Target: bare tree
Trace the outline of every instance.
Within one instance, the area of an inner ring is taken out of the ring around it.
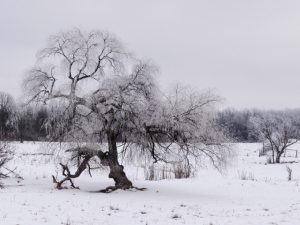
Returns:
[[[290,116],[289,118],[284,112],[280,113],[269,112],[265,112],[250,119],[253,125],[253,129],[257,132],[256,133],[264,143],[264,151],[271,151],[272,163],[280,163],[281,157],[288,148],[296,143],[297,143],[297,136],[298,130],[295,126]]]
[[[14,135],[14,125],[15,127],[14,120],[16,108],[14,101],[11,95],[10,95],[6,93],[0,92],[0,140],[5,140],[12,139]]]
[[[61,164],[63,179],[59,181],[53,176],[53,181],[57,184],[57,188],[61,188],[64,182],[69,181],[72,187],[76,187],[71,179],[78,177],[86,169],[91,170],[91,159],[98,158],[102,165],[110,168],[109,177],[115,180],[115,186],[105,188],[102,192],[109,192],[119,189],[126,189],[133,188],[132,182],[128,179],[118,159],[119,155],[117,141],[122,147],[122,153],[141,155],[149,154],[156,161],[160,160],[183,159],[205,155],[209,157],[216,167],[220,166],[226,157],[223,143],[226,138],[215,128],[213,112],[215,103],[219,102],[219,97],[207,92],[203,94],[188,91],[177,87],[172,95],[165,95],[159,91],[153,77],[157,70],[156,67],[147,62],[143,62],[133,59],[119,41],[109,33],[98,31],[88,33],[75,29],[51,37],[47,48],[43,49],[38,56],[38,63],[29,73],[24,82],[24,86],[29,98],[29,102],[37,101],[46,104],[52,112],[47,124],[47,129],[53,140],[79,142],[78,146],[67,150],[71,155],[69,163],[75,161],[77,165],[77,170],[73,174],[68,164]]]

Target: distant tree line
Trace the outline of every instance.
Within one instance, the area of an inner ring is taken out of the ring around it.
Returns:
[[[16,103],[11,95],[6,93],[0,92],[0,140],[19,141],[21,142],[26,141],[42,141],[47,139],[47,132],[45,123],[50,117],[50,111],[45,107],[30,105],[32,106],[23,106]],[[258,110],[256,109],[238,110],[230,108],[217,112],[216,121],[220,129],[221,129],[230,137],[233,142],[260,142],[261,138],[257,131],[257,125],[254,124],[255,118],[266,118],[271,116],[276,117],[281,117],[290,120],[293,126],[291,137],[296,139],[299,138],[300,124],[300,109],[286,110]]]
[[[256,109],[248,110],[225,109],[217,113],[217,123],[222,130],[235,142],[260,142],[262,138],[261,137],[258,127],[262,128],[266,120],[268,121],[272,121],[273,125],[285,124],[287,128],[286,121],[290,122],[289,129],[289,138],[299,139],[300,121],[300,109],[286,110],[258,110]]]

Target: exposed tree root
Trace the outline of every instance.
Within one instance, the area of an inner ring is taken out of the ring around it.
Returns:
[[[105,193],[110,193],[119,189],[118,187],[114,186],[110,186],[106,188],[98,191],[98,192]]]
[[[133,188],[139,191],[144,191],[148,189],[146,188],[139,188],[134,186],[131,188]]]
[[[134,186],[128,187],[120,187],[114,186],[110,186],[106,188],[98,191],[98,192],[103,193],[109,193],[113,192],[117,190],[127,190],[134,189],[140,191],[144,191],[148,189],[146,188],[139,188]]]

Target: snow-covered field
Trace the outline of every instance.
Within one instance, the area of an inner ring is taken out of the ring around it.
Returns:
[[[53,185],[51,175],[56,174],[58,159],[52,159],[48,156],[36,155],[29,155],[33,153],[43,152],[44,144],[23,143],[25,144],[14,144],[17,154],[15,159],[10,162],[10,168],[17,167],[17,171],[25,180],[19,181],[15,178],[4,180],[5,188],[0,190],[1,205],[0,210],[0,225],[39,225],[46,224],[57,225],[61,224],[78,225],[120,224],[133,225],[137,224],[150,225],[185,224],[190,225],[194,224],[201,225],[242,225],[246,224],[261,225],[300,225],[300,163],[295,163],[275,165],[265,165],[266,159],[258,156],[259,144],[236,144],[237,155],[228,169],[221,174],[210,168],[204,168],[200,170],[196,178],[177,180],[144,181],[142,169],[132,167],[128,169],[128,175],[137,187],[146,187],[147,191],[117,191],[110,194],[97,193],[93,192],[112,184],[105,171],[99,175],[95,175],[91,179],[87,174],[75,181],[76,185],[80,185],[80,190],[69,189],[63,190],[56,190]],[[293,169],[293,181],[287,181],[287,164]],[[283,160],[300,162],[300,158],[287,157]],[[300,145],[292,148],[300,149]]]

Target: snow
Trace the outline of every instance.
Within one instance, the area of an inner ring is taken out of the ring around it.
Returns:
[[[17,171],[24,179],[11,178],[4,180],[5,188],[0,190],[0,197],[2,205],[0,209],[0,225],[40,225],[44,224],[95,225],[101,224],[110,225],[124,224],[133,225],[137,224],[150,225],[186,224],[209,225],[277,225],[300,225],[300,163],[285,163],[278,165],[265,165],[266,159],[257,155],[261,144],[239,144],[235,146],[237,155],[227,170],[221,173],[211,168],[202,168],[196,178],[176,180],[144,181],[141,170],[134,167],[127,168],[128,175],[137,187],[146,187],[147,191],[118,191],[108,194],[94,192],[114,183],[107,177],[107,171],[102,171],[102,174],[95,174],[91,179],[87,174],[74,181],[76,185],[80,186],[81,190],[67,189],[57,191],[52,183],[51,175],[55,175],[59,159],[48,156],[30,154],[42,152],[47,146],[43,143],[27,143],[23,144],[13,143],[17,154],[14,160],[9,163],[11,168],[17,167]],[[286,165],[293,169],[293,181],[287,181]],[[293,161],[300,162],[298,158],[286,157],[285,162]],[[292,147],[300,150],[300,145]]]

